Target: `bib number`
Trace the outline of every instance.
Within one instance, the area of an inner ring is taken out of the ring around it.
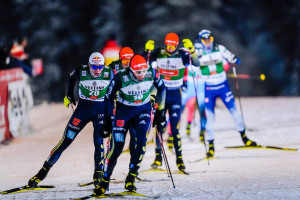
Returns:
[[[89,94],[91,96],[98,96],[99,95],[99,91],[90,91]]]
[[[143,96],[142,94],[138,95],[135,95],[134,98],[135,101],[140,100],[144,97]]]

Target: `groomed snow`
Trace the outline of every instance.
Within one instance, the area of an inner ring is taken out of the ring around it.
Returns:
[[[197,114],[196,123],[193,127],[190,139],[185,136],[185,122],[181,126],[181,132],[183,147],[183,158],[189,175],[172,174],[177,188],[173,189],[170,179],[165,172],[140,173],[139,177],[148,179],[153,182],[136,182],[137,192],[153,196],[160,194],[160,199],[227,199],[231,200],[240,199],[246,200],[261,199],[300,199],[300,151],[285,151],[254,149],[225,149],[224,146],[231,146],[242,145],[240,137],[228,112],[219,100],[216,110],[215,135],[215,153],[216,159],[210,160],[210,165],[205,161],[193,163],[188,162],[196,160],[205,156],[204,146],[198,141],[199,123]],[[37,173],[52,149],[60,139],[72,111],[65,108],[63,104],[45,104],[33,108],[31,115],[31,125],[33,130],[31,134],[14,139],[10,144],[0,146],[0,191],[25,185],[30,177]],[[247,136],[262,145],[276,146],[300,149],[300,98],[243,98],[242,102],[245,121],[249,129]],[[40,183],[44,185],[56,185],[54,189],[27,192],[8,195],[0,195],[0,199],[66,199],[83,197],[92,193],[93,186],[79,187],[77,183],[91,182],[93,171],[93,154],[92,127],[90,123],[64,153],[52,169],[45,180]],[[112,178],[119,180],[124,180],[128,171],[129,153],[123,153],[119,159]],[[149,169],[154,159],[154,143],[147,144],[147,150],[140,171]],[[125,183],[115,183],[111,182],[109,192],[123,192]],[[167,155],[172,170],[177,171],[175,156],[168,150]],[[150,132],[149,141],[153,137]],[[125,199],[135,199],[130,196]]]

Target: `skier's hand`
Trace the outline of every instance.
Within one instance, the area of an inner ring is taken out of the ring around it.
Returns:
[[[195,52],[195,48],[191,40],[189,39],[183,39],[182,41],[185,48],[189,49],[190,52],[193,53]]]
[[[104,118],[102,127],[99,133],[99,136],[103,138],[105,138],[109,136],[112,132],[112,116],[111,116]]]
[[[155,42],[152,40],[148,40],[146,44],[145,45],[145,51],[153,51],[155,47]]]
[[[74,97],[69,96],[65,96],[64,101],[64,105],[68,108],[70,103],[72,103],[75,107],[76,105],[76,103]]]
[[[233,54],[232,55],[228,60],[230,63],[239,64],[241,63],[241,61],[238,57]]]
[[[166,119],[164,110],[156,110],[156,111],[153,121],[153,127],[155,127],[156,126],[158,131],[161,133],[163,133],[165,131],[167,123],[166,124]]]
[[[187,81],[183,81],[183,85],[181,86],[181,90],[185,92],[187,89]]]

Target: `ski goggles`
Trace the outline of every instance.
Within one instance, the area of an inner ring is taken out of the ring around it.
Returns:
[[[201,42],[206,45],[210,45],[214,40],[215,39],[211,36],[208,37],[210,38],[205,38],[201,39]]]
[[[104,65],[91,65],[90,63],[90,67],[94,70],[100,69],[99,70],[103,69]]]
[[[167,45],[166,48],[167,49],[175,50],[176,48],[176,46],[172,45]]]
[[[121,60],[122,64],[128,64],[130,61],[130,59],[123,59]]]
[[[137,70],[134,71],[131,69],[133,73],[137,76],[141,76],[146,74],[148,70],[149,69]]]

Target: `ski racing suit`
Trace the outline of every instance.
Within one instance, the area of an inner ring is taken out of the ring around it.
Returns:
[[[168,53],[165,48],[156,48],[151,52],[150,57],[150,63],[156,61],[157,65],[157,69],[160,76],[164,81],[166,88],[166,103],[165,108],[169,114],[169,118],[171,126],[171,130],[173,137],[173,142],[177,159],[179,158],[182,159],[181,138],[179,132],[179,123],[181,115],[181,108],[182,104],[181,99],[181,88],[183,84],[183,78],[185,69],[190,63],[190,58],[189,51],[184,48],[180,49],[176,49],[172,54]],[[161,157],[161,147],[158,141],[158,136],[156,136],[156,155]],[[147,51],[144,51],[142,56],[147,57]],[[194,53],[192,55],[194,59],[198,56]]]
[[[188,123],[191,123],[193,116],[194,106],[194,102],[191,98],[196,98],[196,96],[195,91],[198,91],[197,92],[198,105],[200,113],[200,130],[203,131],[205,130],[206,119],[205,112],[205,102],[204,104],[205,95],[204,91],[205,91],[204,85],[204,81],[201,75],[201,73],[199,67],[196,67],[191,65],[186,69],[188,69],[187,78],[187,90],[182,92],[182,112],[185,106],[187,106],[188,110]],[[191,100],[193,101],[189,104],[188,101],[192,101]],[[195,90],[195,86],[196,86],[196,90]]]
[[[56,146],[52,150],[50,155],[45,163],[49,166],[52,167],[56,162],[59,158],[64,150],[73,142],[76,137],[85,126],[88,122],[92,121],[94,129],[93,135],[93,139],[95,148],[94,154],[95,168],[95,172],[99,171],[103,171],[104,167],[104,157],[103,138],[100,134],[104,120],[105,108],[109,105],[104,100],[104,96],[108,88],[108,86],[114,75],[112,70],[105,66],[100,76],[94,79],[90,74],[88,65],[82,65],[74,70],[70,73],[68,91],[68,96],[74,96],[74,90],[75,82],[79,80],[79,95],[80,99],[77,107],[71,117],[66,127],[62,138]]]
[[[197,50],[199,56],[199,63],[202,75],[205,81],[205,111],[207,119],[206,127],[207,139],[210,142],[214,140],[214,122],[215,114],[214,110],[216,102],[216,98],[219,96],[229,111],[231,116],[233,119],[239,132],[244,132],[245,128],[242,118],[237,109],[235,102],[234,97],[229,87],[227,79],[226,74],[223,67],[223,59],[225,59],[230,63],[234,63],[233,58],[234,60],[235,55],[233,54],[222,45],[214,44],[212,49],[208,49],[203,46],[205,45],[197,45],[195,42],[195,46]]]
[[[118,92],[117,98],[118,100],[116,104],[116,112],[113,127],[111,145],[111,150],[108,156],[109,161],[106,167],[103,179],[109,180],[115,166],[118,158],[121,153],[124,146],[126,135],[129,129],[134,129],[130,133],[132,138],[136,138],[135,148],[131,154],[129,170],[130,173],[136,174],[139,168],[145,153],[147,137],[151,126],[151,120],[150,116],[151,112],[150,93],[151,88],[153,84],[157,88],[158,110],[163,110],[165,105],[165,100],[166,94],[165,87],[156,70],[149,67],[144,80],[142,81],[137,80],[129,68],[123,69],[116,75],[110,84],[106,97],[107,100],[113,101],[117,92]]]
[[[129,149],[130,153],[134,152],[136,142],[136,138],[131,137],[136,135],[135,134],[134,131],[136,130],[132,127],[130,127],[129,130],[129,132],[133,132],[129,135],[131,136],[130,138]],[[123,68],[121,59],[114,61],[108,66],[112,68],[110,69],[114,69],[113,70],[116,75],[120,70],[124,69]]]

